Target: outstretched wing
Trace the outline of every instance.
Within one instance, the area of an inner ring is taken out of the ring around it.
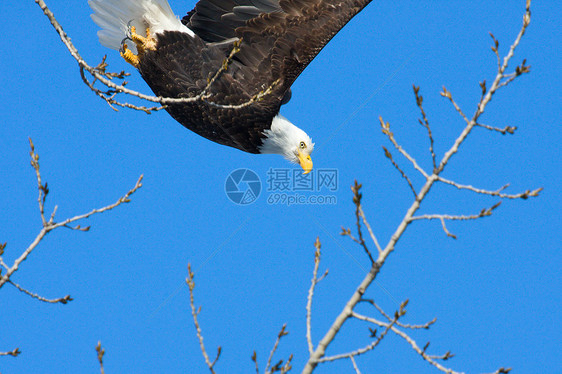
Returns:
[[[182,21],[199,36],[209,43],[218,43],[227,41],[232,38],[242,38],[241,51],[235,55],[235,71],[231,73],[247,88],[258,92],[270,86],[279,78],[280,86],[276,97],[283,97],[294,81],[322,49],[345,24],[368,4],[372,0],[200,0],[196,6]]]
[[[256,17],[264,13],[279,12],[283,11],[278,0],[202,0],[197,3],[194,9],[187,14],[182,20],[182,23],[187,26],[203,39],[208,42],[219,42],[236,37],[235,30],[240,27],[245,26],[246,21]]]
[[[146,51],[141,60],[139,70],[154,92],[164,97],[191,97],[201,92],[206,86],[209,80],[218,70],[234,46],[234,42],[241,39],[240,50],[234,56],[228,67],[208,89],[206,102],[172,104],[167,107],[168,112],[186,127],[213,141],[258,154],[265,130],[270,128],[272,119],[279,111],[280,106],[290,98],[290,86],[303,70],[338,31],[355,15],[368,4],[371,0],[201,0],[191,12],[182,20],[198,37],[192,37],[187,33],[167,30],[158,36],[158,44],[155,51]],[[238,109],[221,108],[211,104],[232,105],[247,103],[259,93],[269,89],[269,93],[260,100]]]

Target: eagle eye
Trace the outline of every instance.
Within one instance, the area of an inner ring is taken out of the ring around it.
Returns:
[[[301,141],[299,145],[299,146],[301,149],[305,149],[306,147],[306,145],[304,141]]]

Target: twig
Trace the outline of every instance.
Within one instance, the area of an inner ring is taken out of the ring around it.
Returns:
[[[477,123],[479,118],[484,112],[485,108],[499,88],[506,69],[518,45],[530,22],[530,0],[528,0],[522,26],[515,40],[511,46],[501,65],[499,65],[497,74],[490,89],[483,94],[471,119],[467,118],[457,105],[455,106],[467,124],[453,144],[443,156],[431,176],[427,175],[414,159],[396,142],[388,124],[386,124],[380,119],[382,129],[397,150],[398,149],[427,180],[420,190],[387,244],[371,267],[371,268],[354,292],[319,343],[303,369],[303,373],[311,373],[316,367],[325,354],[327,348],[334,339],[346,320],[354,316],[353,309],[362,298],[368,287],[372,284],[389,255],[394,251],[397,243],[413,220],[412,219],[423,201],[453,156],[459,149]],[[446,373],[455,373],[451,370],[442,367],[415,345],[415,342],[405,335],[407,340],[426,360]],[[452,96],[445,88],[442,94],[453,102]],[[392,330],[398,334],[404,334],[393,325]]]
[[[353,365],[354,369],[356,373],[357,374],[361,374],[361,373],[357,365],[353,356],[351,356],[350,359]]]
[[[436,318],[434,318],[434,319],[424,324],[414,325],[401,323],[400,321],[396,321],[396,325],[404,328],[413,329],[429,329],[432,324],[436,323]],[[376,308],[384,317],[390,321],[393,319],[379,306],[373,301],[375,300],[367,299],[363,299],[360,301],[365,302],[367,302]]]
[[[434,141],[429,123],[425,112],[423,108],[423,96],[419,95],[419,86],[414,85],[413,88],[416,100],[416,103],[420,110],[422,115],[423,120],[418,120],[421,125],[426,128],[430,142],[430,152],[432,159],[433,169],[436,169],[436,156],[434,152]]]
[[[359,237],[359,240],[356,240],[363,248],[372,263],[375,262],[363,238],[361,227],[361,214],[362,210],[361,205],[362,194],[360,191],[362,184],[358,184],[357,180],[355,180],[354,184],[351,188],[353,195],[353,201],[356,207],[355,216],[356,214],[356,224]],[[380,253],[380,248],[378,247],[379,251]],[[376,244],[376,238],[375,241]]]
[[[213,362],[211,362],[204,345],[203,338],[200,326],[197,317],[201,310],[201,308],[196,308],[194,301],[194,293],[193,291],[195,286],[194,279],[194,275],[191,270],[191,266],[192,265],[188,264],[188,277],[186,278],[186,282],[188,286],[190,295],[190,304],[194,323],[201,350],[206,363],[211,373],[216,374],[214,367],[220,356],[221,352],[221,347],[219,346],[217,350],[217,355]]]
[[[494,372],[490,374],[505,374],[509,373],[512,369],[510,368],[506,368],[502,367],[500,368]]]
[[[457,236],[453,234],[447,229],[446,225],[445,220],[443,217],[439,217],[440,221],[442,225],[442,228],[445,233],[448,237],[450,237],[454,239],[457,239]]]
[[[382,340],[391,329],[401,316],[402,317],[406,312],[405,307],[409,301],[407,300],[400,305],[400,310],[395,312],[394,317],[387,325],[382,333],[378,337],[375,341],[363,348],[361,348],[351,352],[321,358],[318,362],[323,362],[334,361],[339,359],[350,358],[363,354],[375,348]]]
[[[69,296],[71,295],[67,295],[61,298],[53,299],[49,299],[42,297],[39,295],[31,292],[25,289],[11,280],[8,280],[8,283],[12,284],[15,287],[20,291],[34,298],[44,302],[51,303],[58,303],[67,304],[68,302],[74,300]]]
[[[306,312],[306,337],[308,346],[309,354],[312,354],[314,350],[311,334],[311,315],[312,301],[315,287],[319,280],[317,276],[321,257],[321,244],[318,236],[314,244],[316,249],[315,253],[313,274],[309,290],[307,299]]]
[[[427,214],[416,216],[411,217],[410,221],[426,219],[425,220],[443,219],[444,220],[472,220],[477,219],[483,217],[490,216],[495,209],[501,205],[501,201],[491,207],[487,208],[483,208],[478,214],[470,215],[458,215],[436,214]]]
[[[105,353],[105,349],[103,349],[101,345],[101,341],[98,341],[98,343],[95,349],[96,349],[98,361],[100,365],[100,373],[103,374],[104,374],[103,359],[103,357]]]
[[[518,127],[514,126],[506,126],[502,128],[495,127],[480,123],[477,123],[476,125],[485,129],[492,131],[500,132],[503,136],[507,133],[512,134],[514,134]]]
[[[254,362],[256,371],[256,374],[259,374],[259,367],[257,359],[257,355],[256,351],[253,351],[253,355],[251,356],[251,360]]]
[[[458,238],[453,234],[448,231],[445,221],[448,220],[473,220],[484,217],[490,216],[495,209],[501,204],[501,201],[491,207],[482,209],[479,214],[471,215],[458,215],[436,214],[428,214],[410,217],[410,221],[426,219],[424,220],[430,220],[439,219],[442,225],[442,227],[446,235],[454,239]]]
[[[382,249],[370,225],[366,218],[365,214],[361,205],[359,205],[359,214],[361,217],[365,226],[366,226],[373,241],[379,253],[381,253]]]
[[[396,141],[393,134],[390,130],[390,124],[384,122],[381,116],[379,116],[379,119],[382,131],[389,139],[394,146],[407,160],[411,162],[415,169],[419,171],[426,179],[429,178],[428,174],[418,165],[417,161],[404,150]],[[388,152],[390,154],[387,150],[385,154]],[[410,184],[411,186],[411,181]]]
[[[48,221],[45,215],[44,205],[49,191],[47,183],[43,184],[39,164],[39,155],[35,153],[35,149],[31,137],[29,140],[31,149],[30,154],[32,166],[35,170],[38,188],[38,199],[39,210],[43,225],[41,230],[34,240],[28,247],[14,262],[12,266],[8,268],[2,261],[3,265],[7,270],[0,279],[0,288],[9,281],[12,274],[18,270],[21,263],[27,259],[27,258],[47,234],[58,227],[69,227],[69,224],[89,217],[95,214],[101,213],[113,209],[122,204],[130,202],[130,196],[138,190],[142,185],[142,174],[138,179],[134,187],[114,203],[99,209],[95,209],[88,213],[70,218],[58,223],[54,221],[55,215],[57,209],[56,205]],[[76,225],[75,230],[87,231],[90,227],[82,228]]]
[[[441,96],[448,98],[453,105],[454,107],[464,120],[467,124],[470,124],[471,122],[463,112],[461,109],[452,97],[452,96],[451,92],[447,90],[445,86],[443,86],[442,89]],[[483,96],[481,100],[482,102],[483,98]]]
[[[286,327],[286,324],[284,324],[279,332],[276,340],[268,358],[266,366],[265,371],[266,374],[275,372],[281,370],[281,366],[283,362],[282,360],[277,363],[274,367],[270,369],[271,362],[274,355],[278,347],[281,338],[288,334],[289,333],[285,331]],[[289,363],[292,358],[292,355],[291,355],[288,361]]]
[[[450,352],[446,352],[446,353],[440,356],[436,356],[428,355],[425,351],[425,349],[420,348],[412,338],[404,332],[399,329],[395,326],[390,326],[390,330],[408,342],[414,350],[428,362],[435,367],[441,371],[446,373],[453,374],[461,374],[457,372],[445,367],[435,360],[446,360],[454,356]],[[357,319],[369,322],[377,325],[381,327],[388,328],[392,320],[387,323],[353,312],[353,317]]]
[[[80,64],[80,74],[81,78],[86,85],[98,96],[104,100],[113,110],[118,111],[113,105],[136,110],[143,111],[148,114],[150,114],[154,111],[158,111],[166,108],[163,105],[159,106],[146,107],[144,106],[137,106],[133,104],[120,102],[114,99],[117,94],[121,92],[117,91],[103,91],[95,87],[94,83],[97,79],[95,77],[93,82],[90,82],[84,73],[85,67]],[[120,87],[124,87],[126,82],[122,82],[124,83]],[[105,73],[108,74],[113,74],[111,73]]]
[[[505,194],[501,192],[510,186],[509,184],[505,185],[497,190],[495,191],[488,190],[476,188],[470,185],[463,185],[453,181],[444,178],[439,175],[438,181],[451,185],[459,189],[463,189],[472,191],[476,193],[510,199],[526,199],[530,197],[537,197],[544,188],[539,188],[532,191],[528,190],[524,192],[517,194]]]
[[[394,160],[391,153],[389,152],[387,148],[383,146],[384,152],[385,152],[385,156],[389,159],[392,164],[398,171],[401,175],[407,182],[415,198],[417,194],[410,179],[409,178],[406,174],[399,166]]]
[[[22,352],[18,349],[20,348],[16,348],[11,351],[5,352],[0,352],[0,356],[11,356],[15,357],[19,355]]]
[[[273,88],[279,84],[279,80],[275,81],[266,89],[253,95],[249,100],[243,103],[235,105],[224,105],[208,101],[207,92],[203,91],[194,97],[182,98],[158,97],[143,94],[137,91],[131,90],[122,85],[118,85],[110,80],[114,77],[119,77],[120,74],[105,72],[106,64],[102,68],[90,66],[81,56],[72,42],[43,0],[34,0],[45,14],[72,56],[77,62],[81,69],[85,70],[94,77],[94,82],[98,81],[116,93],[122,93],[137,97],[143,100],[159,103],[162,105],[184,103],[192,103],[198,101],[203,101],[214,107],[225,109],[239,109],[250,105],[268,95],[272,92]],[[149,108],[126,103],[120,103],[112,98],[104,98],[105,93],[98,89],[93,88],[93,84],[83,77],[84,82],[95,92],[97,96],[101,97],[114,109],[113,105],[118,105],[124,107],[143,111],[148,113],[153,110],[159,110],[163,107],[155,107]],[[218,76],[223,71],[224,64],[215,75]],[[215,82],[212,78],[210,83]],[[234,49],[238,48],[236,45]]]

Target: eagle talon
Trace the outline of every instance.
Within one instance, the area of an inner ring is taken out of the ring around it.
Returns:
[[[127,44],[123,42],[121,47],[122,49],[120,52],[120,54],[125,61],[132,65],[137,69],[140,62],[140,59],[138,55],[136,55],[128,48]]]
[[[120,52],[121,55],[125,60],[136,68],[138,67],[141,58],[145,51],[149,50],[156,51],[156,39],[151,36],[150,30],[147,26],[146,31],[146,37],[136,33],[136,29],[135,26],[131,26],[131,21],[129,21],[127,29],[127,36],[122,40]],[[137,54],[135,55],[133,51],[129,49],[125,41],[130,40],[136,44]]]
[[[132,37],[131,28],[135,26],[131,26],[132,21],[133,22],[132,18],[127,24],[127,28],[126,39],[133,40],[131,39]]]
[[[132,41],[132,38],[131,40],[128,36],[122,39],[120,46],[119,51],[121,54],[125,52],[127,48],[126,42],[128,41]]]

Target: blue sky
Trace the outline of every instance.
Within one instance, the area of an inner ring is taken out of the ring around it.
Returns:
[[[444,84],[467,114],[474,113],[480,94],[479,81],[494,79],[496,64],[489,32],[495,33],[504,54],[520,29],[525,1],[493,2],[482,1],[374,2],[340,32],[294,83],[292,101],[281,109],[283,114],[310,134],[316,144],[314,167],[338,171],[337,191],[301,192],[305,196],[336,196],[334,204],[268,204],[267,170],[291,168],[280,156],[248,154],[210,142],[184,129],[164,112],[149,115],[129,110],[113,111],[81,82],[78,67],[34,1],[3,2],[0,16],[7,21],[0,64],[2,93],[0,156],[0,242],[8,242],[4,259],[10,264],[29,245],[40,229],[34,172],[29,165],[28,137],[32,137],[39,153],[43,178],[49,183],[48,212],[57,204],[59,220],[115,202],[144,173],[144,185],[127,205],[89,219],[90,233],[60,229],[49,234],[14,276],[12,280],[45,297],[73,296],[68,306],[39,303],[8,285],[1,290],[0,352],[19,347],[23,353],[17,358],[0,357],[2,373],[98,372],[94,347],[100,339],[106,351],[105,372],[206,372],[191,319],[185,278],[189,261],[196,272],[196,304],[202,306],[200,321],[210,355],[221,344],[223,352],[216,370],[224,373],[253,371],[250,355],[256,349],[262,368],[281,326],[286,322],[289,333],[280,344],[277,360],[294,353],[294,372],[300,372],[308,355],[305,337],[305,305],[313,265],[314,239],[319,236],[323,245],[321,271],[329,267],[330,275],[318,286],[313,305],[313,339],[318,342],[364,276],[369,263],[361,248],[339,234],[341,226],[353,228],[355,220],[350,188],[355,178],[363,183],[364,209],[380,241],[386,243],[412,202],[408,187],[384,156],[381,146],[392,147],[379,129],[378,116],[390,122],[396,138],[428,171],[431,165],[425,131],[417,122],[419,116],[411,86],[419,84],[436,143],[438,158],[448,149],[463,127],[462,119],[439,93]],[[367,294],[392,314],[402,300],[411,299],[404,322],[423,323],[438,317],[433,328],[411,334],[421,346],[431,340],[429,351],[436,354],[451,350],[457,356],[444,364],[460,372],[491,372],[504,365],[519,373],[562,371],[559,359],[561,322],[560,169],[561,76],[559,72],[562,4],[551,1],[533,4],[532,21],[511,66],[526,58],[533,71],[496,94],[481,121],[499,127],[517,125],[516,135],[506,136],[476,129],[449,164],[444,177],[491,190],[510,182],[510,193],[544,186],[542,196],[524,201],[506,201],[489,218],[447,225],[459,239],[446,238],[438,222],[418,222],[410,226]],[[87,2],[52,1],[47,2],[86,60],[95,66],[107,52],[110,69],[132,71],[129,86],[149,93],[141,78],[115,53],[99,45]],[[388,336],[375,351],[356,359],[362,372],[437,372],[396,336]],[[438,185],[423,203],[421,213],[474,214],[498,200]],[[253,170],[261,181],[261,194],[254,203],[242,206],[232,203],[224,191],[228,174],[240,168]],[[368,326],[350,321],[327,352],[334,355],[369,344]],[[318,373],[352,372],[350,361],[320,365]],[[170,1],[175,13],[181,16],[194,7],[193,1]],[[419,188],[422,182],[395,151],[393,155]]]

